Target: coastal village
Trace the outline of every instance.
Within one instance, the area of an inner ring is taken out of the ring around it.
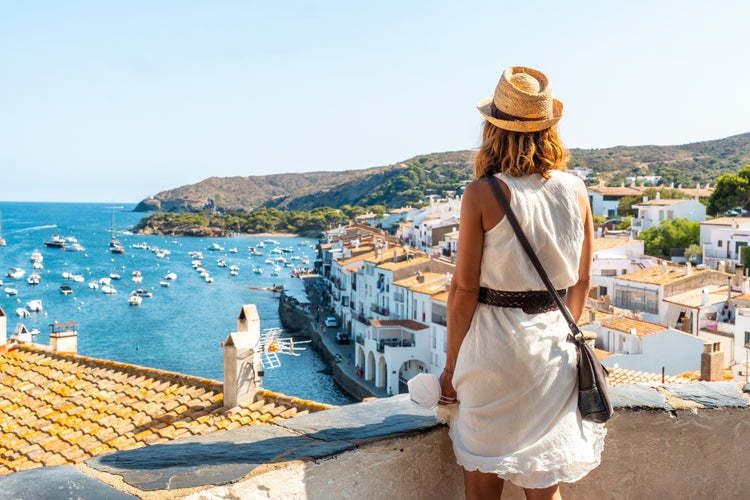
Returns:
[[[740,262],[740,249],[750,241],[750,219],[734,216],[707,220],[705,207],[697,198],[710,196],[712,189],[699,187],[681,190],[691,198],[661,200],[644,197],[629,231],[597,228],[591,290],[582,323],[604,365],[611,371],[610,385],[644,382],[686,383],[695,380],[747,380],[750,339],[750,281]],[[406,382],[418,373],[440,373],[445,363],[446,337],[446,307],[460,224],[460,197],[432,201],[426,208],[401,208],[376,221],[373,214],[360,216],[360,223],[328,231],[321,246],[322,264],[321,273],[327,282],[328,304],[354,346],[350,355],[359,376],[390,393],[407,392]],[[700,244],[703,249],[702,263],[695,265],[682,256],[667,261],[644,255],[644,241],[635,238],[639,232],[677,217],[700,223]],[[595,216],[613,217],[622,196],[644,195],[644,187],[589,187],[589,198]]]
[[[41,467],[80,464],[108,454],[253,426],[262,426],[335,409],[328,405],[287,396],[262,389],[263,367],[280,354],[294,354],[294,341],[260,331],[258,314],[253,305],[244,305],[238,315],[236,332],[229,332],[224,348],[224,383],[163,371],[77,355],[75,324],[55,324],[48,346],[35,345],[23,329],[8,336],[8,317],[0,309],[0,409],[3,418],[0,437],[0,476]],[[711,194],[710,187],[683,190],[693,198],[675,200],[643,199],[629,232],[597,227],[592,284],[582,325],[604,365],[610,369],[610,386],[680,384],[702,381],[747,382],[750,339],[750,281],[740,263],[740,249],[750,241],[750,220],[736,215],[707,220],[705,208],[697,199]],[[279,299],[280,317],[298,334],[310,334],[319,353],[330,362],[335,380],[358,400],[386,399],[407,392],[406,381],[420,373],[439,373],[444,366],[446,345],[446,305],[456,256],[461,202],[460,192],[443,199],[432,198],[426,207],[394,209],[381,218],[365,213],[352,224],[327,230],[321,239],[315,270],[288,278]],[[701,264],[694,264],[681,257],[666,261],[645,255],[643,241],[634,238],[638,232],[678,216],[700,223]],[[642,188],[591,186],[588,194],[595,215],[613,217],[619,198],[645,192]]]

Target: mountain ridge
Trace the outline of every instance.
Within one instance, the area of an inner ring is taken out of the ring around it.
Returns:
[[[166,190],[141,201],[135,211],[179,212],[212,209],[248,211],[263,208],[310,210],[319,206],[338,208],[347,205],[367,206],[381,204],[390,208],[422,202],[429,193],[441,196],[457,189],[473,176],[473,149],[419,155],[391,165],[352,170],[275,174],[260,176],[209,177],[197,183]],[[598,149],[571,149],[570,168],[589,169],[595,173],[598,181],[620,184],[627,177],[660,175],[664,184],[681,184],[686,187],[714,182],[719,175],[737,171],[746,164],[750,164],[750,132],[721,139],[671,146],[620,146]]]

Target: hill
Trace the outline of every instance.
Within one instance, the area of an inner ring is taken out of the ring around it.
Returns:
[[[420,202],[429,194],[441,196],[456,190],[473,175],[473,151],[466,150],[421,155],[394,165],[336,172],[326,171],[239,177],[210,177],[198,183],[161,192],[139,203],[137,211],[181,212],[213,208],[250,211],[261,208],[309,210],[322,205],[339,208],[345,205],[384,205],[389,208]],[[570,167],[590,169],[601,182],[620,184],[626,177],[660,175],[663,183],[687,186],[711,183],[722,173],[735,172],[750,162],[750,132],[726,138],[675,146],[623,146],[601,149],[572,149]]]

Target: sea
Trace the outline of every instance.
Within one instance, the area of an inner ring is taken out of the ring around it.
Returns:
[[[280,263],[281,270],[272,277],[273,268],[265,259],[283,256],[291,265],[303,267],[305,257],[313,265],[316,255],[315,240],[286,236],[238,236],[223,238],[152,236],[134,234],[130,231],[147,213],[132,211],[135,205],[118,203],[70,203],[0,202],[0,233],[7,245],[0,248],[0,305],[6,313],[9,337],[19,323],[39,332],[33,341],[43,344],[49,344],[50,324],[77,322],[78,354],[218,380],[223,380],[223,342],[236,328],[237,318],[244,304],[255,304],[259,312],[262,330],[281,327],[278,311],[278,294],[271,290],[288,279],[293,268]],[[263,388],[297,397],[335,405],[349,404],[354,402],[335,385],[322,360],[306,343],[296,343],[298,356],[279,355],[281,366],[265,370]],[[29,285],[27,279],[33,271],[31,257],[36,250],[42,254],[41,283]],[[78,251],[44,246],[55,235],[66,239],[70,247],[75,240],[84,249]],[[23,318],[16,313],[19,308],[28,310],[27,303],[33,300],[42,300],[42,310]],[[214,282],[209,282],[193,268],[194,252],[202,252],[202,266]],[[140,305],[131,305],[128,299],[136,288],[147,290],[152,296],[143,298]],[[88,285],[108,278],[116,292],[109,295]],[[113,235],[122,244],[124,254],[110,253],[109,244]],[[6,275],[14,267],[24,269],[25,275],[17,280]],[[73,293],[61,294],[60,285],[69,285]],[[132,282],[136,270],[142,277],[142,282]],[[236,275],[229,273],[232,265],[240,268]],[[252,247],[265,255],[251,255]]]

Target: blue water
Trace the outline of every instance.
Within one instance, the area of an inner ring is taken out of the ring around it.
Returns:
[[[280,326],[277,293],[250,288],[270,287],[287,279],[291,268],[283,267],[277,278],[270,275],[272,267],[264,262],[275,245],[266,242],[265,256],[251,256],[247,248],[269,238],[278,241],[278,247],[292,248],[295,252],[283,254],[289,262],[301,265],[301,260],[291,260],[292,256],[307,256],[312,264],[315,258],[314,241],[302,238],[247,236],[227,238],[196,238],[135,235],[128,233],[145,214],[132,212],[134,205],[85,203],[24,203],[0,202],[2,233],[8,245],[0,248],[0,278],[3,282],[0,304],[7,316],[9,337],[18,322],[40,331],[36,342],[49,343],[49,325],[54,322],[78,322],[78,354],[151,367],[218,380],[223,380],[223,357],[221,344],[236,327],[236,319],[243,305],[253,303],[258,307],[262,329]],[[337,405],[352,403],[335,385],[330,376],[318,372],[326,367],[317,354],[309,348],[296,357],[281,355],[282,367],[265,370],[264,388],[294,396]],[[75,237],[86,250],[81,252],[44,247],[52,234]],[[41,285],[28,285],[27,278],[32,272],[31,252],[38,249],[44,256]],[[114,272],[122,278],[111,282],[118,293],[110,295],[88,287],[88,283],[107,277]],[[209,285],[192,267],[191,251],[202,251],[204,267],[215,280]],[[25,318],[18,317],[15,310],[33,299],[42,299],[44,310]],[[141,306],[130,306],[128,299],[133,288],[146,288],[154,294],[152,298],[143,298]],[[108,247],[112,228],[125,250],[125,254],[112,254]],[[151,250],[133,248],[131,244],[142,243],[170,251],[161,259]],[[6,276],[11,267],[22,267],[27,274],[18,281]],[[229,267],[218,267],[218,258],[240,267],[239,276],[230,276]],[[62,277],[64,272],[84,275],[85,281],[81,283]],[[160,283],[170,271],[178,275],[168,288]],[[143,282],[135,285],[130,279],[134,270],[141,271]],[[73,295],[63,295],[59,290],[61,283],[73,287]],[[4,294],[6,286],[18,289],[17,297]],[[212,243],[218,243],[224,251],[208,251]],[[253,273],[253,265],[264,268],[263,274]]]

